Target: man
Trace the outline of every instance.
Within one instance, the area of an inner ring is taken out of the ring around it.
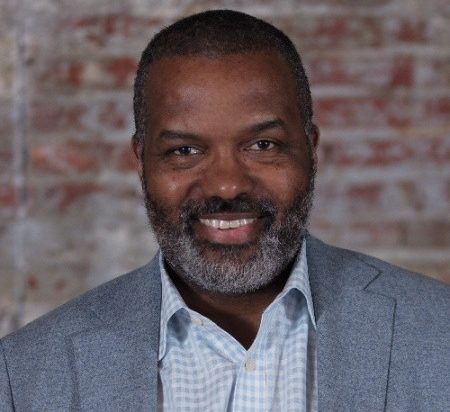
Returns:
[[[213,11],[195,15],[178,22],[156,35],[142,55],[135,83],[135,108],[136,132],[131,142],[138,161],[149,219],[162,249],[150,264],[114,280],[57,309],[1,341],[0,376],[0,411],[118,410],[211,411],[319,410],[328,411],[440,411],[450,407],[448,376],[450,368],[449,287],[360,254],[328,246],[308,234],[306,228],[313,190],[319,132],[312,120],[312,106],[308,82],[298,54],[288,38],[272,26],[245,14],[229,11]]]

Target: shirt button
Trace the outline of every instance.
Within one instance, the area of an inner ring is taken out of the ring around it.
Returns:
[[[246,360],[245,365],[245,369],[248,371],[254,371],[256,369],[256,365],[255,361],[249,358],[249,359]]]
[[[201,326],[203,323],[201,318],[196,316],[192,316],[191,319],[193,324],[197,326]]]

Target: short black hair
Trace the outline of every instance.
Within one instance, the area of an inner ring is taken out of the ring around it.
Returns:
[[[144,87],[153,62],[164,57],[199,55],[215,58],[234,53],[246,53],[270,50],[278,52],[286,61],[295,76],[300,114],[304,123],[305,131],[309,135],[312,125],[313,110],[309,82],[300,57],[293,43],[283,32],[267,22],[244,13],[231,10],[209,10],[182,19],[163,29],[153,37],[143,52],[139,62],[134,85],[134,97],[133,101],[136,132],[135,136],[143,148],[145,132],[145,123],[146,105],[144,93]]]

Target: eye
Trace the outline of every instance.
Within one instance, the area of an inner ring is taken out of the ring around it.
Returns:
[[[200,150],[190,146],[181,146],[171,152],[175,155],[182,156],[187,156],[191,155],[200,154]]]
[[[264,151],[272,149],[275,147],[275,143],[273,141],[267,140],[260,140],[258,141],[252,145],[251,144],[250,150],[260,151]]]

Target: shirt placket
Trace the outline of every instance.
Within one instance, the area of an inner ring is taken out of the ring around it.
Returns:
[[[211,399],[212,403],[208,411],[223,411],[223,406],[229,404],[230,395],[233,391],[235,382],[236,371],[245,358],[245,349],[231,336],[210,320],[198,314],[192,314],[192,318],[194,326],[193,335],[197,361],[197,368],[202,368],[203,372],[210,377],[213,372],[213,364],[217,368],[226,366],[227,372],[220,376],[220,382],[216,383],[214,397]]]
[[[260,328],[253,344],[250,349],[246,352],[245,357],[238,370],[235,387],[232,412],[259,412],[269,410],[272,403],[273,389],[274,376],[270,376],[273,369],[273,349],[268,348],[269,335],[273,336],[278,333],[274,328],[276,321],[277,311],[280,309],[276,305],[263,315]]]

